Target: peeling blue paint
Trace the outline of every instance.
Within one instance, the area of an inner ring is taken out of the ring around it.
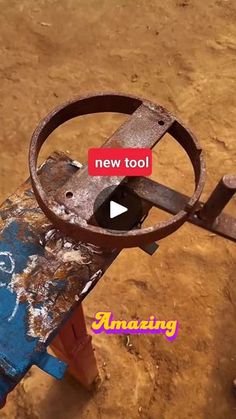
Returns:
[[[37,236],[32,241],[32,230],[28,227],[24,228],[24,237],[22,237],[22,226],[16,221],[12,221],[2,232],[0,236],[0,402],[4,400],[8,392],[12,390],[33,364],[35,364],[57,378],[62,378],[66,367],[66,364],[47,354],[44,345],[39,344],[39,338],[32,338],[27,335],[28,326],[27,321],[27,302],[21,302],[18,306],[16,315],[9,321],[16,305],[17,296],[15,292],[10,289],[9,285],[13,275],[22,273],[27,266],[30,256],[37,255],[39,256],[44,254],[44,248],[38,242]]]

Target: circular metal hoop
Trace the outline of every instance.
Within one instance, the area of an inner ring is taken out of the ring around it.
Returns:
[[[42,210],[55,226],[66,234],[78,240],[91,243],[105,247],[118,248],[133,247],[145,244],[164,238],[178,229],[188,218],[196,206],[202,192],[204,186],[205,174],[205,164],[201,149],[196,139],[184,125],[175,118],[173,123],[167,132],[183,147],[190,159],[193,167],[195,178],[195,191],[185,207],[177,214],[166,221],[160,222],[151,227],[126,231],[106,230],[100,227],[89,224],[80,217],[58,211],[58,203],[53,201],[47,197],[41,184],[37,171],[37,161],[40,150],[43,144],[51,133],[58,127],[65,122],[75,117],[88,114],[106,112],[114,112],[128,114],[132,114],[144,103],[154,110],[156,105],[152,103],[133,96],[126,96],[114,93],[102,93],[94,95],[90,95],[70,101],[57,108],[46,116],[39,124],[33,134],[30,145],[29,154],[29,166],[33,189],[38,203]]]

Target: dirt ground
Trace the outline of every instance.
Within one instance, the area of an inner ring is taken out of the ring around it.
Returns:
[[[0,0],[1,11],[0,18],[0,146],[0,198],[4,201],[28,175],[27,154],[30,136],[39,119],[58,104],[74,96],[91,91],[120,91],[139,95],[153,100],[165,106],[185,122],[197,136],[205,151],[208,175],[204,195],[205,199],[222,174],[235,172],[236,150],[235,139],[236,119],[235,115],[236,21],[236,3],[232,0],[89,0],[20,0]],[[133,336],[129,348],[124,337],[97,335],[93,338],[101,376],[101,383],[93,393],[87,393],[69,376],[59,383],[34,367],[9,397],[7,405],[0,413],[1,419],[74,419],[115,418],[175,419],[196,418],[232,419],[236,417],[236,398],[232,395],[231,383],[236,374],[236,290],[235,285],[236,251],[235,244],[187,224],[172,236],[162,241],[159,249],[152,258],[138,249],[124,250],[83,304],[89,325],[95,311],[112,310],[117,318],[147,317],[152,313],[163,319],[176,318],[180,323],[179,337],[172,343],[166,341],[163,336]],[[54,149],[69,151],[74,158],[85,161],[87,148],[93,145],[100,145],[119,125],[123,117],[108,115],[73,121],[57,130],[42,156],[46,156]],[[170,138],[164,138],[155,151],[155,179],[184,192],[192,192],[192,174],[187,158]],[[149,222],[157,221],[160,213],[152,211]],[[236,214],[236,200],[227,209],[232,214]]]

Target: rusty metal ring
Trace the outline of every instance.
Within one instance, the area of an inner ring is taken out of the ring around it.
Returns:
[[[187,220],[197,204],[203,189],[205,178],[205,164],[202,151],[196,139],[185,126],[176,119],[167,132],[184,148],[192,163],[195,177],[195,190],[184,209],[167,221],[160,222],[153,226],[142,229],[137,229],[129,231],[122,231],[106,230],[100,227],[88,224],[85,220],[77,216],[76,221],[65,214],[61,214],[58,210],[58,203],[52,201],[46,196],[37,173],[37,161],[40,150],[43,144],[51,133],[59,126],[65,122],[75,117],[92,113],[109,112],[114,112],[128,114],[132,114],[140,106],[144,103],[156,107],[152,103],[133,96],[126,96],[114,93],[101,93],[94,95],[90,95],[72,100],[60,106],[47,115],[39,124],[33,134],[30,145],[29,154],[29,166],[33,189],[38,203],[42,210],[55,226],[66,234],[78,240],[96,244],[101,246],[115,248],[134,247],[149,243],[158,240],[167,236],[175,231]]]

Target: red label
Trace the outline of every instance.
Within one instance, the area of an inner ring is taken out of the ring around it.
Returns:
[[[88,151],[88,171],[89,175],[94,176],[147,176],[151,175],[152,171],[152,153],[151,149],[145,148],[90,148]]]

